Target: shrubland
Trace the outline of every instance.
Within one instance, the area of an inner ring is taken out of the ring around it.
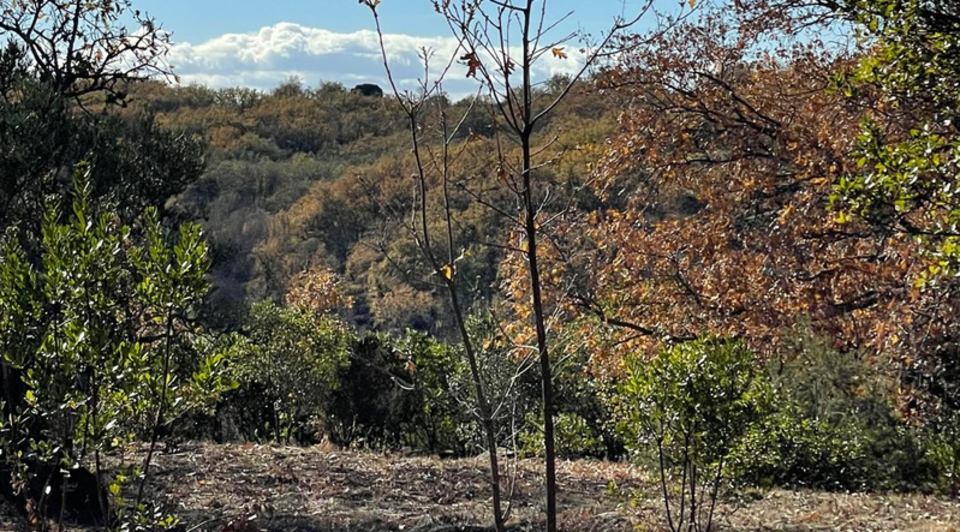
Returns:
[[[673,530],[712,530],[717,506],[752,489],[799,488],[833,492],[957,493],[960,466],[956,299],[957,13],[952,4],[914,0],[745,0],[693,3],[646,34],[622,33],[604,44],[612,51],[578,83],[562,76],[527,86],[520,111],[503,112],[504,93],[456,100],[428,86],[416,97],[289,79],[270,91],[177,86],[105,65],[112,78],[91,77],[77,68],[51,73],[23,35],[0,51],[0,223],[1,491],[26,513],[28,526],[51,529],[63,520],[147,530],[175,526],[177,519],[148,499],[151,467],[162,442],[207,439],[450,456],[542,457],[631,461],[648,471],[663,502],[663,522]],[[514,73],[507,65],[498,74],[469,52],[460,59],[483,78]],[[109,19],[129,2],[79,5]],[[139,441],[142,461],[107,466]],[[76,37],[125,40],[103,28]],[[518,479],[492,475],[508,495]],[[151,72],[168,70],[150,47]],[[63,5],[39,2],[57,16]]]

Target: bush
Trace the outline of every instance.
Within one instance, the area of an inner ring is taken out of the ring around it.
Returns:
[[[468,424],[456,399],[451,393],[451,380],[461,371],[460,356],[456,350],[425,333],[416,331],[408,332],[391,343],[405,369],[407,384],[401,390],[397,413],[400,417],[402,443],[408,447],[435,452],[455,452],[462,455],[464,444],[461,429],[463,425]]]
[[[725,480],[731,453],[740,443],[769,413],[772,398],[768,380],[755,369],[754,356],[741,342],[712,338],[667,347],[651,360],[641,357],[627,359],[627,377],[620,387],[620,410],[621,428],[629,448],[636,454],[655,453],[667,520],[672,531],[686,530],[685,525],[710,530],[715,504]]]
[[[224,407],[233,408],[239,431],[249,439],[260,440],[272,438],[276,441],[308,443],[317,441],[317,432],[314,428],[323,417],[337,387],[339,374],[349,365],[349,354],[355,340],[351,332],[338,320],[316,317],[306,312],[282,308],[271,302],[260,302],[253,306],[245,327],[245,338],[235,365],[235,373],[241,387],[225,398]]]
[[[857,426],[837,427],[821,421],[805,418],[792,407],[781,407],[778,412],[768,417],[750,431],[733,452],[730,467],[732,476],[739,484],[761,487],[805,487],[814,489],[851,490],[861,489],[865,481],[864,457],[867,444],[866,436]]]
[[[462,413],[451,390],[460,371],[459,357],[454,349],[424,333],[409,330],[399,338],[378,334],[370,334],[355,344],[349,367],[343,368],[339,377],[341,385],[335,393],[326,421],[327,434],[340,446],[360,446],[374,448],[392,448],[407,447],[418,451],[463,453],[466,446],[461,428],[469,423]]]
[[[573,459],[588,457],[600,457],[604,455],[605,449],[603,440],[583,417],[575,413],[561,412],[556,417],[554,426],[555,430],[555,444],[557,455],[562,458]],[[521,456],[543,456],[543,437],[540,431],[534,430],[525,432],[521,436]],[[542,416],[535,418],[531,415],[528,419],[528,424],[537,427],[542,426]]]
[[[942,416],[938,419],[932,420],[925,429],[926,459],[935,466],[940,475],[938,484],[940,489],[955,494],[960,493],[960,414],[954,413]]]
[[[898,417],[894,402],[893,381],[866,363],[855,353],[841,353],[830,348],[809,333],[801,332],[784,361],[770,365],[770,375],[777,391],[776,412],[755,426],[734,452],[732,470],[738,482],[766,487],[774,486],[853,491],[904,491],[933,488],[942,483],[946,471],[935,455],[934,441],[924,428],[908,425]]]
[[[557,456],[568,459],[591,458],[614,460],[621,459],[625,453],[624,445],[613,422],[607,398],[611,393],[612,384],[599,379],[589,372],[589,358],[574,352],[554,367],[555,417],[555,443]],[[542,434],[543,420],[542,413],[528,413],[526,430],[520,435],[521,445],[520,453],[524,456],[542,456],[544,451]],[[535,405],[539,401],[540,383],[535,380],[527,383],[520,390],[528,404]]]
[[[75,176],[72,210],[63,213],[56,205],[49,206],[43,220],[37,260],[30,260],[13,229],[0,239],[0,365],[5,402],[0,407],[0,492],[15,493],[49,515],[58,516],[73,505],[94,524],[106,525],[119,512],[140,513],[143,491],[157,439],[173,422],[188,413],[208,407],[229,383],[223,372],[224,352],[210,347],[207,333],[195,324],[198,309],[207,292],[208,250],[198,225],[187,224],[172,236],[162,227],[155,209],[147,209],[135,231],[121,224],[117,211],[95,209],[86,166],[80,165]],[[107,499],[103,456],[136,439],[149,441],[149,450],[140,469],[118,477],[111,485],[112,501]],[[141,479],[138,500],[130,505],[119,496],[123,477]],[[72,492],[72,503],[59,493],[51,497],[55,485]]]

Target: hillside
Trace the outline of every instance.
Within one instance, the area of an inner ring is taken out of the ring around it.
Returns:
[[[178,53],[170,33],[128,0],[7,2],[0,13],[0,204],[0,499],[0,527],[46,532],[77,526],[133,532],[388,531],[392,532],[669,530],[673,532],[780,530],[952,531],[960,520],[960,66],[960,3],[931,0],[702,0],[679,2],[673,15],[650,10],[652,28],[622,20],[594,44],[548,38],[554,14],[545,0],[425,1],[454,37],[412,53],[413,42],[381,33],[393,2],[359,0],[378,31],[355,34],[388,76],[388,87],[288,80],[269,90],[181,85],[166,57]],[[308,53],[332,52],[331,33],[315,32]],[[464,84],[476,86],[475,98],[451,99]],[[426,70],[395,78],[392,66]]]
[[[423,279],[411,278],[388,260],[399,254],[411,255],[412,234],[400,219],[411,214],[413,182],[409,180],[410,139],[406,123],[394,98],[363,94],[336,83],[322,83],[315,89],[293,79],[266,93],[244,89],[215,90],[197,86],[179,88],[149,83],[132,86],[128,114],[153,116],[158,123],[206,144],[206,170],[200,178],[168,205],[184,220],[200,220],[214,250],[215,309],[226,314],[242,312],[245,303],[266,298],[281,299],[292,276],[312,266],[322,265],[343,276],[346,290],[356,301],[350,320],[359,326],[381,330],[415,329],[446,334],[445,303]],[[559,179],[569,181],[585,177],[589,159],[575,154],[605,141],[616,128],[617,98],[601,97],[591,84],[585,84],[540,128],[567,151],[559,165]],[[475,141],[470,153],[457,164],[463,172],[489,173],[482,154],[491,149],[497,120],[490,103],[470,99],[442,104],[450,116],[467,115],[456,137]],[[494,297],[500,251],[481,247],[460,267],[478,274],[467,303],[488,302]],[[469,232],[493,241],[499,237],[501,222],[464,197],[455,204],[455,213]],[[537,98],[544,103],[563,88],[564,79],[559,78],[538,88]]]

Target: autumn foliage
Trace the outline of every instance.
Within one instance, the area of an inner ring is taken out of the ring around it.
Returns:
[[[291,279],[289,288],[285,299],[287,306],[319,317],[328,314],[339,314],[347,311],[353,306],[353,299],[343,293],[340,277],[328,269],[321,267],[314,267],[296,275]]]
[[[758,351],[773,355],[790,328],[806,322],[843,350],[869,348],[875,353],[901,352],[912,332],[930,322],[917,311],[942,303],[931,294],[917,292],[910,281],[926,266],[906,237],[877,234],[856,223],[841,224],[829,201],[836,181],[857,167],[849,155],[856,147],[864,110],[882,104],[868,90],[853,100],[833,87],[834,74],[851,69],[857,56],[826,44],[806,26],[801,40],[779,32],[810,20],[791,20],[789,11],[760,25],[751,10],[730,11],[704,8],[698,19],[672,24],[648,42],[639,36],[624,40],[625,56],[602,77],[605,88],[631,94],[631,105],[621,114],[621,129],[598,162],[589,186],[603,206],[568,215],[554,231],[565,247],[555,253],[555,305],[569,317],[591,317],[582,330],[587,336],[598,324],[615,330],[594,347],[616,364],[621,354],[709,334],[743,337]]]

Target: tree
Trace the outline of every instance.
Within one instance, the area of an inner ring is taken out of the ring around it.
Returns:
[[[906,316],[912,312],[903,273],[924,267],[907,239],[880,239],[862,226],[837,224],[828,202],[835,180],[857,165],[848,155],[856,143],[862,109],[876,102],[868,93],[854,105],[841,93],[831,91],[833,74],[854,64],[848,52],[824,53],[821,29],[792,11],[767,16],[766,5],[752,2],[737,6],[702,6],[696,15],[645,35],[626,37],[620,63],[604,72],[602,85],[633,98],[608,149],[602,149],[594,179],[557,237],[567,248],[546,258],[554,295],[569,295],[554,302],[569,323],[580,317],[583,331],[600,366],[615,374],[623,355],[640,349],[654,354],[662,345],[714,334],[743,337],[762,357],[778,354],[787,330],[804,319],[842,350],[871,346],[876,354],[905,337]]]
[[[847,357],[863,355],[871,366],[890,370],[901,378],[900,410],[910,419],[922,417],[926,405],[947,414],[957,408],[957,298],[948,258],[952,183],[950,127],[931,117],[949,115],[956,105],[931,95],[949,93],[952,86],[933,88],[954,56],[935,52],[939,45],[928,42],[901,51],[903,43],[942,38],[943,33],[917,27],[890,39],[891,52],[874,36],[852,50],[829,44],[851,19],[851,11],[802,3],[757,1],[707,7],[664,32],[627,37],[619,64],[605,71],[601,84],[633,99],[596,169],[595,179],[556,238],[566,244],[563,252],[547,250],[544,259],[555,307],[564,309],[557,321],[579,326],[601,374],[620,376],[622,358],[641,350],[652,356],[662,348],[710,334],[740,337],[763,358],[792,356],[787,345],[797,325],[805,323]],[[910,79],[913,66],[924,63],[928,53],[932,79]],[[925,418],[947,428],[952,415]],[[876,28],[896,28],[895,22],[876,22]]]
[[[353,298],[344,294],[339,276],[328,269],[321,267],[314,267],[298,274],[292,279],[285,299],[288,306],[306,313],[321,317],[325,315],[341,315],[349,311],[353,304]]]
[[[125,97],[124,84],[150,76],[172,77],[171,68],[165,60],[169,44],[169,33],[162,31],[154,19],[133,8],[131,0],[36,0],[23,2],[6,2],[0,12],[0,29],[26,50],[41,82],[49,84],[56,94],[71,98],[102,92],[106,94],[107,101],[122,101]]]
[[[456,252],[455,227],[450,206],[451,196],[450,161],[453,139],[449,128],[459,129],[448,122],[442,97],[431,99],[438,87],[423,82],[417,93],[402,93],[393,78],[377,8],[379,0],[364,0],[375,20],[384,64],[393,95],[407,117],[414,160],[414,177],[417,190],[412,206],[414,215],[409,227],[426,268],[435,279],[435,286],[446,291],[469,369],[477,405],[479,421],[483,429],[489,462],[494,527],[499,532],[505,529],[506,516],[502,506],[500,462],[498,452],[497,429],[490,396],[481,373],[477,345],[467,329],[467,315],[461,301],[462,288],[456,270]],[[431,104],[439,107],[439,163],[430,168],[426,160],[427,154],[422,133],[424,112]],[[441,176],[439,193],[443,207],[443,216],[440,227],[441,243],[435,243],[435,226],[431,225],[429,205],[437,194],[427,179],[431,169]],[[428,54],[424,51],[425,66],[429,61]],[[406,269],[401,267],[401,273],[406,273]]]
[[[957,123],[960,106],[960,63],[954,50],[960,45],[960,11],[955,3],[935,1],[850,0],[836,2],[836,8],[856,24],[865,40],[872,45],[849,74],[837,78],[838,85],[854,102],[866,94],[875,94],[879,104],[866,110],[853,155],[858,163],[838,180],[832,199],[844,222],[865,224],[874,234],[904,239],[914,244],[923,260],[921,271],[911,271],[907,281],[913,283],[917,298],[929,302],[916,310],[925,332],[911,339],[920,353],[905,360],[907,411],[929,406],[937,422],[949,424],[960,408],[960,389],[956,384],[960,371],[954,355],[960,333],[954,308],[958,286],[956,278],[960,270],[960,233],[956,230],[960,215],[960,196],[957,191],[960,173],[960,135]]]
[[[199,177],[203,167],[203,145],[194,138],[160,127],[149,113],[123,117],[115,112],[93,113],[78,109],[75,101],[67,97],[42,76],[21,46],[11,41],[0,53],[0,137],[5,147],[0,153],[0,168],[3,178],[0,188],[0,228],[18,222],[26,229],[36,232],[46,196],[51,194],[65,196],[69,193],[69,177],[74,164],[86,159],[94,165],[91,179],[96,197],[118,202],[122,199],[124,220],[130,222],[148,206],[163,207],[168,198],[178,193]]]
[[[39,239],[42,213],[48,196],[68,197],[74,166],[84,159],[93,162],[92,190],[96,198],[122,202],[123,221],[130,224],[149,206],[163,207],[167,199],[198,178],[202,169],[202,146],[193,139],[159,129],[150,117],[126,120],[109,113],[93,113],[92,108],[108,109],[124,103],[129,84],[149,76],[173,77],[165,60],[169,38],[150,17],[132,8],[129,0],[39,0],[26,2],[7,2],[0,6],[0,31],[9,39],[0,54],[0,142],[5,147],[0,153],[0,228],[5,229],[15,223],[25,230],[20,234],[31,257]],[[2,385],[8,389],[16,386],[17,372],[4,365]],[[127,22],[138,26],[129,30]]]
[[[143,203],[163,205],[164,201],[200,175],[200,151],[194,142],[156,129],[151,117],[142,122],[117,120],[116,116],[95,116],[92,110],[124,104],[131,83],[150,77],[174,78],[166,61],[170,36],[150,17],[133,8],[130,0],[38,0],[22,2],[5,2],[0,9],[0,31],[8,38],[0,57],[0,114],[3,118],[0,134],[6,148],[0,158],[3,181],[0,191],[0,226],[7,226],[14,220],[38,219],[26,214],[42,212],[44,194],[68,194],[72,166],[83,160],[95,161],[97,194],[121,193],[142,211]],[[129,153],[127,142],[136,154]]]
[[[535,333],[542,392],[546,481],[546,511],[547,531],[556,531],[556,489],[553,379],[547,329],[550,312],[545,303],[540,263],[542,227],[560,218],[546,211],[551,192],[537,176],[562,151],[550,139],[538,146],[536,134],[617,34],[637,21],[652,5],[645,2],[638,17],[630,22],[618,17],[604,39],[584,55],[581,67],[558,92],[543,99],[535,92],[534,65],[549,58],[556,60],[570,59],[564,47],[575,35],[562,36],[554,40],[549,31],[556,26],[548,19],[547,1],[516,1],[432,2],[436,11],[446,20],[458,44],[455,55],[446,60],[432,83],[424,78],[417,94],[402,95],[392,75],[385,47],[383,55],[389,82],[398,101],[404,105],[410,119],[419,195],[418,204],[420,246],[433,273],[449,293],[468,358],[474,370],[481,416],[491,424],[491,410],[483,405],[482,380],[459,303],[453,218],[449,207],[451,186],[503,217],[501,221],[514,231],[507,245],[499,244],[500,248],[523,257],[529,279],[529,311],[522,315],[529,318]],[[450,160],[458,155],[450,149],[461,121],[448,123],[442,102],[438,104],[440,139],[435,153],[420,139],[420,114],[432,94],[442,91],[442,83],[457,58],[466,70],[466,77],[478,80],[478,94],[492,103],[495,152],[488,165],[496,169],[498,186],[482,186],[465,179],[458,184],[450,176]],[[430,222],[427,208],[431,195],[426,176],[428,166],[442,176],[437,191],[444,205],[446,257],[436,255],[430,234]],[[493,437],[489,438],[494,500],[494,518],[497,529],[502,530],[496,460]],[[376,7],[380,1],[363,0],[374,13],[382,43],[382,33]],[[509,197],[515,203],[512,208],[489,198],[497,195]],[[422,57],[428,74],[432,53],[424,50]],[[494,435],[493,426],[486,431]]]
[[[960,95],[957,85],[960,74],[960,64],[948,50],[960,44],[960,16],[954,6],[935,2],[892,2],[884,1],[849,1],[839,7],[859,24],[866,36],[876,40],[876,49],[865,55],[850,75],[840,79],[841,87],[853,96],[854,91],[878,91],[883,104],[864,117],[863,127],[856,149],[859,169],[839,182],[834,199],[848,214],[862,218],[879,230],[895,231],[916,237],[937,259],[924,279],[955,274],[956,236],[953,228],[960,203],[955,196],[958,139],[955,123]]]

